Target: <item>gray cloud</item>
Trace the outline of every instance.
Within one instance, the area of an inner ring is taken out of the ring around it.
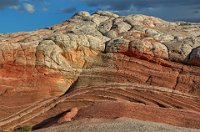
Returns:
[[[73,1],[85,3],[89,8],[86,8],[88,11],[100,9],[103,10],[110,10],[115,12],[121,15],[134,14],[141,14],[150,15],[173,21],[177,20],[196,21],[200,22],[200,0],[75,0]],[[25,9],[24,5],[25,3],[30,4],[34,7],[34,11],[38,9],[39,11],[42,7],[44,12],[48,10],[46,2],[50,3],[50,1],[44,0],[0,0],[0,10],[4,9],[10,7],[8,8],[14,9],[20,11],[29,11],[30,13],[30,10]],[[65,13],[73,13],[77,11],[76,7],[72,6],[68,6],[68,7],[61,9],[57,9]],[[66,3],[70,1],[66,0]],[[33,11],[32,9],[31,12]]]
[[[76,7],[72,6],[69,6],[61,10],[62,12],[67,13],[73,13],[77,11]]]
[[[90,7],[94,7],[99,8],[105,10],[111,10],[121,15],[125,15],[134,13],[137,14],[143,14],[155,16],[163,18],[163,19],[175,21],[176,20],[189,20],[187,21],[194,20],[199,20],[200,18],[200,0],[76,0],[79,1],[83,2],[86,4]]]
[[[26,11],[30,13],[34,13],[35,11],[35,6],[37,2],[38,4],[38,2],[44,5],[43,6],[45,9],[45,0],[0,0],[0,10],[2,10],[8,8],[13,9],[19,11]]]
[[[0,10],[8,7],[17,6],[19,3],[19,1],[17,0],[0,0]]]
[[[87,5],[92,6],[107,6],[111,9],[116,10],[124,10],[128,9],[133,6],[137,8],[147,8],[151,7],[170,6],[189,6],[200,5],[200,1],[198,0],[77,0],[80,1],[85,2]]]

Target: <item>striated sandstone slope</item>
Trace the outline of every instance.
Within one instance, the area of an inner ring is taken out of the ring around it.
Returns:
[[[121,117],[126,117],[149,121],[165,123],[183,127],[196,128],[200,128],[200,45],[200,24],[196,23],[176,22],[168,22],[161,19],[143,15],[139,15],[119,16],[110,12],[104,11],[99,11],[93,14],[86,12],[80,12],[75,15],[69,20],[57,25],[48,28],[26,33],[0,34],[0,126],[6,130],[28,124],[32,126],[36,129],[58,124],[67,121],[85,118],[107,118],[111,119]],[[76,108],[78,109],[72,117],[68,112]]]

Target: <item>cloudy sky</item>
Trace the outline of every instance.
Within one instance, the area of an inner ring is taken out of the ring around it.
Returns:
[[[84,10],[92,13],[98,10],[109,10],[117,13],[121,15],[134,14],[143,14],[160,17],[166,20],[173,21],[185,21],[200,22],[200,0],[0,0],[0,33],[7,33],[21,31],[30,31],[36,29],[53,25],[61,22],[69,18],[76,12]]]

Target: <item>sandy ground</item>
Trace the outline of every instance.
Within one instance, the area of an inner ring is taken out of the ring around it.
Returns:
[[[34,131],[35,132],[200,132],[200,129],[190,129],[178,127],[170,126],[172,125],[167,125],[159,123],[148,122],[136,120],[135,119],[123,118],[119,118],[114,120],[94,119],[86,119],[78,120],[67,123],[61,125],[38,130]]]

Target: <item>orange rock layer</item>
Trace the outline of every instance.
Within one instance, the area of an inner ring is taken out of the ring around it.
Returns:
[[[122,117],[126,117],[153,122],[158,122],[182,127],[195,128],[200,129],[200,69],[198,61],[200,60],[199,51],[200,42],[199,33],[196,29],[200,27],[199,24],[189,23],[171,23],[157,18],[141,15],[130,15],[125,17],[121,17],[110,12],[100,11],[91,15],[86,12],[82,12],[78,13],[69,20],[63,23],[44,29],[27,33],[20,33],[0,35],[0,127],[4,130],[11,130],[26,125],[30,125],[34,129],[38,129],[85,118],[95,118],[114,119]]]

